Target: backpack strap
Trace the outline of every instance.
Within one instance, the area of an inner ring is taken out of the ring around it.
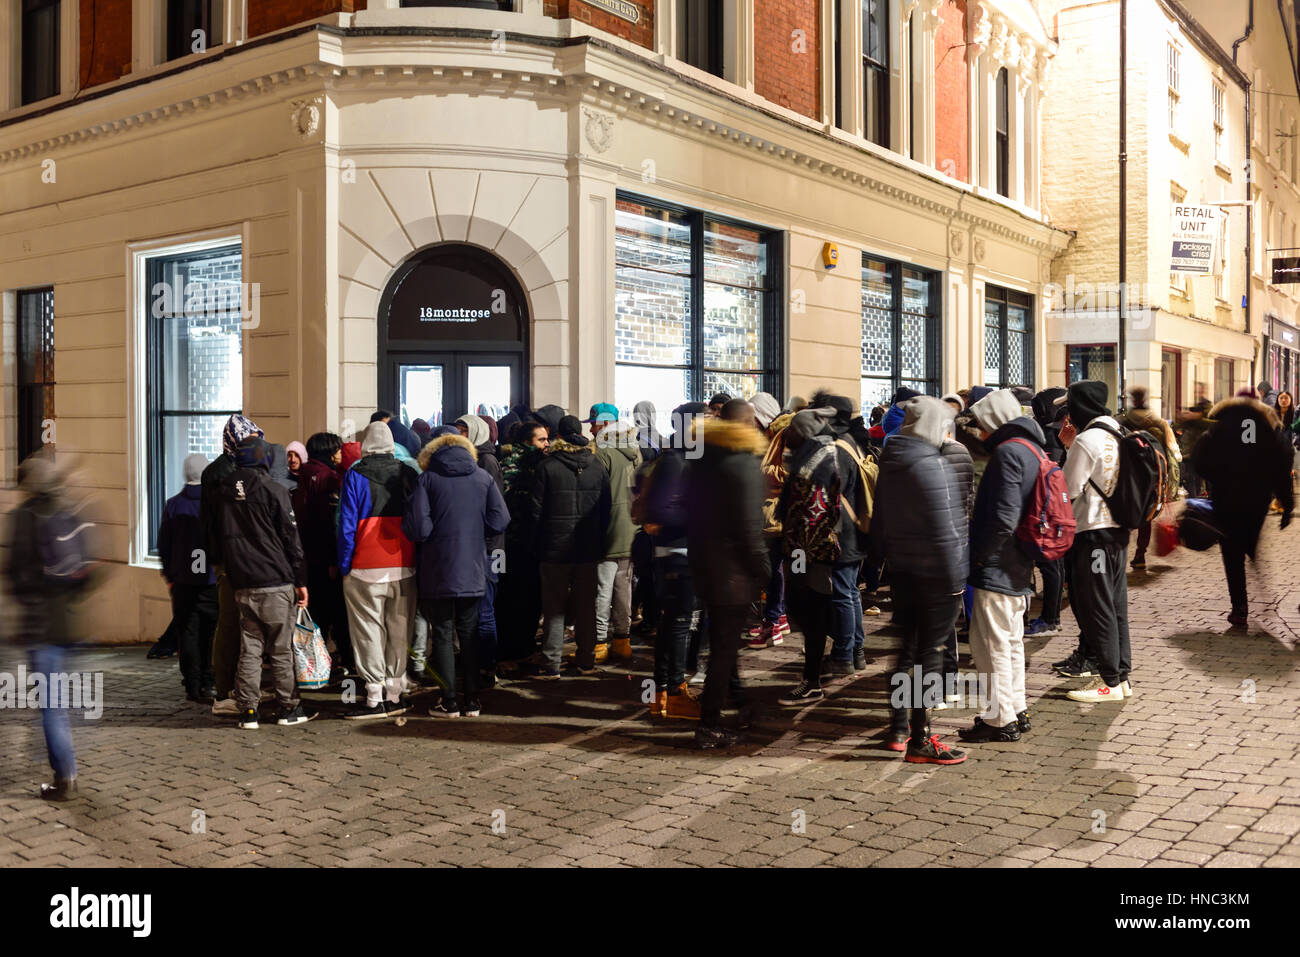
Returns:
[[[1016,437],[1005,440],[997,446],[1000,447],[1004,445],[1013,442],[1020,444],[1031,449],[1041,463],[1046,457],[1045,453],[1037,446],[1033,443],[1023,438]]]
[[[1125,436],[1121,431],[1094,419],[1087,425],[1083,431],[1094,428],[1100,429],[1115,438],[1117,442],[1122,442]],[[1111,504],[1112,496],[1108,496],[1092,477],[1089,477],[1089,483],[1101,497],[1112,520],[1114,520],[1113,511]],[[1120,463],[1117,456],[1116,468],[1118,473]]]

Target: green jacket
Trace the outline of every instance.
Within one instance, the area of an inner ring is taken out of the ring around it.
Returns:
[[[631,517],[632,490],[636,471],[643,461],[634,430],[630,427],[622,428],[620,423],[606,429],[594,444],[596,456],[604,466],[610,477],[611,495],[611,518],[606,537],[605,560],[619,560],[629,558],[637,528]]]

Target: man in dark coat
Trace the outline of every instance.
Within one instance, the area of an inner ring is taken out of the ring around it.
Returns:
[[[506,505],[510,515],[510,522],[504,537],[506,563],[496,596],[496,615],[499,641],[497,653],[499,662],[518,662],[531,656],[536,651],[536,633],[541,612],[541,594],[532,517],[532,495],[536,470],[544,458],[549,442],[546,425],[526,417],[516,424],[507,436],[508,443],[502,446],[501,467]]]
[[[1282,509],[1280,528],[1289,527],[1294,506],[1294,494],[1291,477],[1293,450],[1273,409],[1256,399],[1238,397],[1222,400],[1209,411],[1209,427],[1191,453],[1196,474],[1209,483],[1215,525],[1222,534],[1220,546],[1231,603],[1228,620],[1234,627],[1246,627],[1248,607],[1245,561],[1247,556],[1254,560],[1261,530],[1272,500],[1276,498]]]
[[[532,513],[542,592],[545,664],[538,678],[553,679],[560,677],[566,605],[572,590],[575,610],[576,668],[581,675],[595,675],[597,565],[603,556],[611,511],[611,488],[608,474],[596,457],[578,419],[570,415],[562,417],[557,428],[558,437],[536,472]]]
[[[217,625],[218,603],[215,575],[203,550],[199,516],[201,492],[201,476],[208,463],[202,454],[191,454],[182,462],[186,485],[164,505],[157,541],[163,576],[168,586],[173,611],[172,628],[177,637],[180,654],[180,669],[187,699],[196,702],[211,699],[215,693],[212,670],[212,639]]]
[[[965,753],[942,744],[929,731],[928,710],[943,702],[943,654],[959,613],[969,563],[967,509],[973,474],[969,453],[951,437],[955,410],[941,399],[921,395],[903,402],[904,423],[883,449],[870,534],[880,552],[888,555],[896,621],[904,631],[897,666],[891,682],[891,730],[886,743],[893,750],[907,750],[907,760],[914,763],[958,764],[965,760]]]
[[[308,570],[309,614],[325,638],[334,640],[335,652],[332,671],[335,676],[342,677],[355,669],[343,590],[342,576],[339,570],[336,528],[341,487],[337,466],[342,454],[342,439],[334,433],[320,432],[308,437],[306,445],[308,459],[300,466],[298,484],[291,496]]]
[[[752,602],[757,601],[770,573],[770,555],[764,538],[762,509],[767,486],[759,467],[767,445],[748,402],[739,398],[726,401],[717,417],[696,419],[697,439],[703,441],[700,456],[687,465],[687,519],[689,560],[696,591],[707,610],[710,645],[710,655],[695,745],[705,749],[730,746],[737,739],[721,725],[721,710],[729,687],[736,698],[741,692],[736,660]]]
[[[481,709],[478,697],[478,640],[479,606],[486,591],[487,541],[504,531],[510,520],[504,499],[491,476],[477,466],[477,452],[469,440],[453,432],[439,435],[436,429],[432,440],[418,458],[423,469],[415,492],[409,497],[402,521],[403,533],[418,546],[418,579],[421,611],[430,623],[434,668],[443,687],[443,699],[429,710],[434,717],[478,716]],[[458,700],[453,638],[459,639],[465,698]]]
[[[1040,617],[1030,621],[1025,630],[1026,637],[1045,637],[1059,633],[1064,581],[1064,559],[1038,560],[1034,564],[1043,577],[1042,607]],[[1056,405],[1056,400],[1066,394],[1066,389],[1053,387],[1041,391],[1034,396],[1031,403],[1035,421],[1039,424],[1044,436],[1044,452],[1058,464],[1065,462],[1065,449],[1060,440],[1060,430],[1067,412],[1065,405]]]
[[[988,707],[971,728],[960,733],[967,742],[1016,741],[1028,726],[1024,669],[1024,620],[1032,590],[1033,559],[1022,548],[1015,532],[1028,508],[1037,484],[1045,437],[1032,417],[1023,415],[1020,400],[1007,389],[994,391],[970,407],[982,431],[988,434],[985,443],[990,457],[978,489],[972,513],[970,545],[971,567],[969,581],[974,590],[970,643],[979,676],[987,681]]]

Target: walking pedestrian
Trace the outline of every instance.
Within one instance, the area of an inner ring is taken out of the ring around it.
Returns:
[[[1166,421],[1151,410],[1148,403],[1148,392],[1144,387],[1136,386],[1129,390],[1130,406],[1120,423],[1129,430],[1149,433],[1167,462],[1167,485],[1160,493],[1162,503],[1170,501],[1175,497],[1179,481],[1179,465],[1182,455],[1172,429]],[[1131,566],[1136,572],[1146,570],[1145,556],[1152,536],[1152,522],[1147,521],[1138,530]]]

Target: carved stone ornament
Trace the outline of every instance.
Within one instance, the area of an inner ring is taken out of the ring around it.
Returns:
[[[949,244],[952,255],[959,256],[962,254],[965,244],[963,234],[955,230],[950,232],[950,237]]]
[[[984,262],[985,252],[985,245],[982,239],[977,238],[973,241],[972,248],[975,261],[980,262]]]
[[[606,152],[613,145],[614,127],[615,119],[612,115],[584,107],[584,132],[586,141],[591,150],[598,154]]]
[[[310,100],[296,100],[291,104],[292,108],[291,121],[294,129],[301,137],[306,138],[314,135],[320,129],[322,102],[320,96]]]

